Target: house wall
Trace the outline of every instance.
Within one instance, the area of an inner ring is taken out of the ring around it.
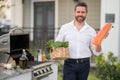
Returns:
[[[73,10],[74,12],[74,7],[76,3],[76,2],[73,1],[75,0],[59,0],[58,5],[58,10],[59,8],[58,12],[59,10],[58,17],[58,21],[59,21],[58,25],[59,27],[63,24],[73,20],[74,19]],[[100,0],[80,0],[86,2],[88,5],[88,11],[87,22],[92,26],[97,29],[101,28],[100,27]]]
[[[73,20],[74,18],[73,12],[75,3],[73,0],[59,0],[58,3],[58,27],[62,26],[61,25]]]
[[[23,26],[27,28],[27,27],[31,28],[31,16],[34,16],[32,15],[31,14],[31,0],[24,0],[23,7],[24,7],[23,12],[23,21],[22,19],[23,23]]]
[[[23,16],[22,18],[23,14],[23,7],[22,0],[12,0],[12,8],[11,6],[12,14],[11,15],[12,27],[16,26],[21,27],[23,26]]]
[[[23,0],[14,0],[13,2],[15,3],[12,3],[16,5],[15,6],[13,12],[13,23],[21,26],[27,27],[31,27],[32,26],[33,28],[33,4],[30,2],[37,1],[49,1],[47,0],[24,0],[24,2],[21,1]],[[55,17],[56,15],[55,19],[56,17],[55,21],[56,21],[55,23],[55,27],[59,27],[63,24],[68,22],[74,19],[74,15],[73,14],[74,7],[76,3],[76,2],[73,1],[75,0],[55,0],[56,4],[55,2],[56,5],[55,6],[56,12]],[[87,19],[87,22],[92,26],[95,28],[99,29],[100,27],[100,0],[82,0],[88,4],[88,8],[89,12]],[[24,17],[21,17],[22,16]]]
[[[101,11],[100,10],[101,6],[100,8],[101,4],[101,0],[81,0],[87,3],[88,5],[88,11],[87,22],[93,27],[98,30],[100,27],[100,15]]]
[[[119,50],[120,46],[120,38],[119,40],[120,36],[119,33],[120,35],[120,18],[119,20],[120,12],[120,8],[119,10],[120,5],[120,1],[119,0],[113,1],[115,0],[101,0],[101,27],[104,26],[105,22],[106,24],[105,19],[105,14],[115,14],[115,19],[113,23],[112,23],[114,27],[114,28],[111,29],[107,38],[103,41],[102,46],[102,50],[105,54],[106,53],[110,51],[114,53],[115,55],[119,56],[120,55],[119,51],[120,53],[120,48]]]
[[[73,10],[74,12],[74,7],[76,3],[76,2],[73,1],[75,0],[56,0],[55,3],[56,4],[55,7],[56,14],[54,15],[56,16],[55,19],[56,17],[55,22],[56,20],[55,25],[55,27],[59,27],[63,24],[73,20],[74,19]],[[88,14],[87,21],[90,25],[97,29],[101,28],[100,27],[100,0],[90,0],[92,1],[88,0],[82,0],[84,1],[88,4],[88,8],[89,12]],[[23,5],[24,4],[23,8],[24,6],[23,13],[23,21],[22,19],[23,23],[23,26],[26,27],[33,27],[33,18],[34,20],[33,13],[33,3],[31,2],[36,1],[49,1],[47,0],[24,0],[24,1]]]

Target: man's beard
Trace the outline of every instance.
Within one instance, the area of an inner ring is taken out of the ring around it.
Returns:
[[[80,16],[76,16],[75,18],[77,22],[81,23],[85,21],[86,17]]]

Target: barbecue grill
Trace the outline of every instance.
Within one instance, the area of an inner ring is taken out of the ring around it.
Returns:
[[[19,63],[19,58],[21,57],[22,53],[22,49],[25,49],[27,53],[29,56],[28,56],[30,59],[30,55],[32,59],[29,60],[34,60],[34,58],[30,53],[28,50],[29,50],[29,34],[23,31],[22,29],[18,28],[14,28],[12,29],[11,29],[9,33],[5,34],[0,36],[0,51],[4,53],[9,54],[15,61],[17,66]]]
[[[0,52],[5,54],[9,54],[15,61],[17,66],[18,64],[19,66],[19,58],[21,57],[22,53],[22,49],[25,49],[27,54],[28,60],[29,60],[28,63],[28,68],[32,69],[32,80],[41,80],[41,78],[45,77],[47,78],[50,74],[54,73],[55,75],[54,70],[52,67],[52,62],[50,61],[41,62],[39,61],[35,61],[34,58],[29,51],[29,34],[23,31],[22,29],[18,28],[13,28],[15,29],[11,29],[9,33],[5,34],[0,36]]]

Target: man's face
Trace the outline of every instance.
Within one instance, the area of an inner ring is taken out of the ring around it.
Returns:
[[[81,23],[82,21],[83,23],[86,18],[87,14],[86,8],[81,6],[76,7],[76,10],[74,11],[74,15],[77,22]]]

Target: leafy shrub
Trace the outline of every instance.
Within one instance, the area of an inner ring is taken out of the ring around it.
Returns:
[[[95,57],[95,62],[97,66],[96,76],[100,79],[103,80],[120,80],[120,64],[117,59],[118,58],[114,56],[112,52],[108,52],[108,54],[106,58],[105,56],[104,58],[103,53],[98,56]]]

